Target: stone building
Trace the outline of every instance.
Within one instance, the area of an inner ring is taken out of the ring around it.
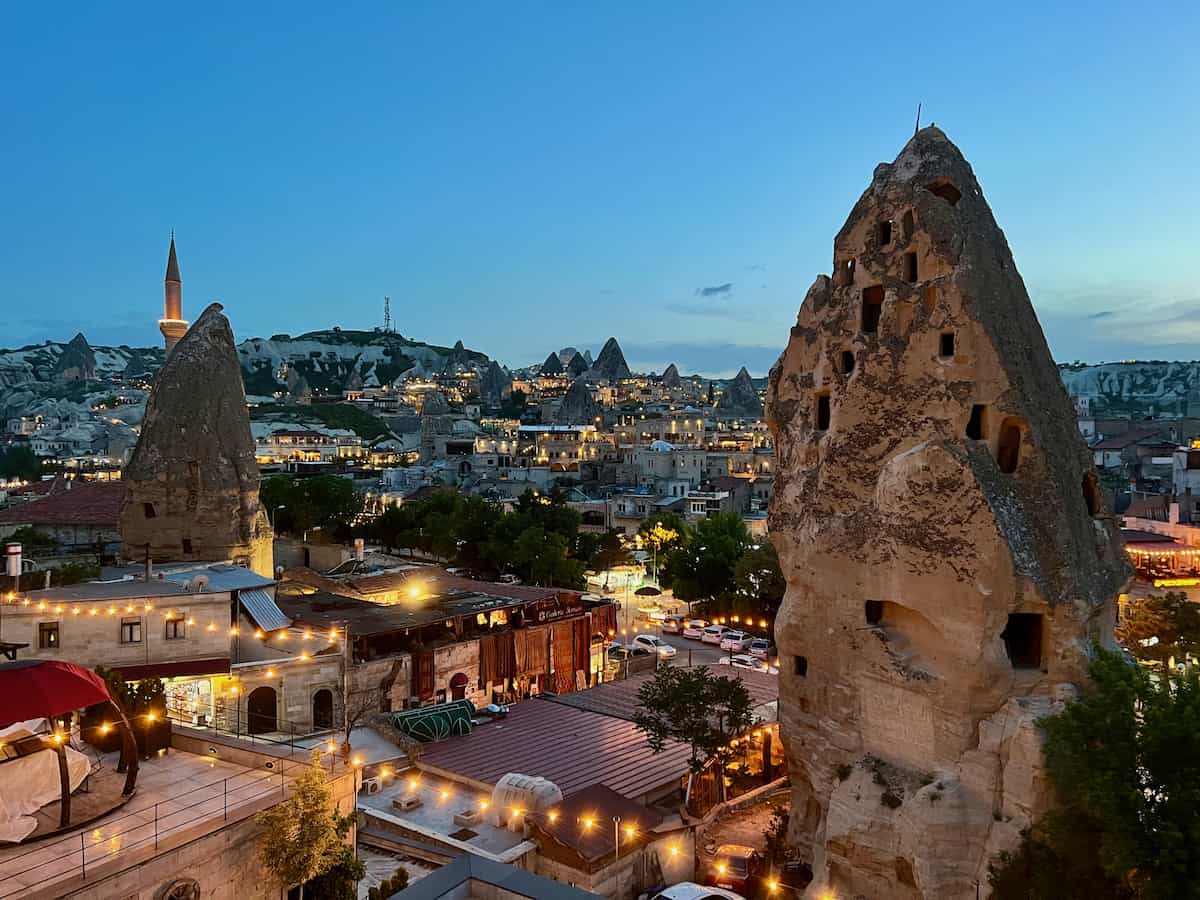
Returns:
[[[1035,720],[1057,708],[1085,678],[1091,643],[1111,643],[1115,596],[1129,577],[1115,528],[1103,505],[1084,443],[1012,255],[967,161],[939,129],[919,130],[893,164],[881,164],[834,241],[834,276],[819,275],[804,299],[786,351],[772,372],[768,400],[778,459],[770,527],[789,586],[775,629],[781,656],[781,714],[793,789],[791,838],[814,867],[814,888],[845,896],[972,899],[987,886],[987,864],[1052,802]]]
[[[272,573],[271,528],[259,501],[259,477],[241,373],[231,328],[218,303],[211,304],[174,348],[157,377],[148,401],[138,443],[122,477],[126,490],[119,521],[124,556],[139,561],[148,552],[155,561],[235,561],[268,578]]]

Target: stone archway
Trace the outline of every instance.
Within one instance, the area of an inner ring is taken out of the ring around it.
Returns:
[[[449,684],[451,701],[465,699],[466,690],[469,682],[468,676],[463,673],[458,673],[451,677]]]
[[[330,729],[333,727],[333,694],[330,689],[322,688],[314,693],[312,700],[312,727],[314,731]]]
[[[277,731],[277,697],[275,689],[267,686],[262,686],[253,690],[249,695],[247,701],[247,733],[252,734],[258,734]]]

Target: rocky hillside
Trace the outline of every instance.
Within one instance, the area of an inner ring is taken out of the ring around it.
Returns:
[[[1093,415],[1138,415],[1161,414],[1200,415],[1200,362],[1147,361],[1064,366],[1059,367],[1060,375],[1070,395],[1087,402]]]
[[[486,371],[490,361],[485,354],[467,349],[459,342],[450,348],[410,340],[394,333],[334,329],[306,333],[295,337],[284,334],[244,340],[237,347],[248,394],[261,396],[284,390],[293,390],[297,380],[301,378],[312,391],[339,391],[347,387],[372,387],[391,383],[403,375],[428,375],[465,370]]]

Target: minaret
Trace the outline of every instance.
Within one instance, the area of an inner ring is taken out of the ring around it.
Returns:
[[[166,351],[169,353],[187,331],[189,325],[182,317],[182,286],[172,230],[167,267],[164,282],[164,314],[158,325],[164,337]]]

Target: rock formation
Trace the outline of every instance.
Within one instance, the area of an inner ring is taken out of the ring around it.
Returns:
[[[126,559],[141,560],[148,545],[154,561],[240,561],[267,578],[272,576],[272,533],[259,499],[259,476],[243,386],[232,331],[216,302],[205,310],[167,357],[150,394],[138,442],[122,476],[126,491],[118,521]]]
[[[444,393],[440,391],[431,391],[425,394],[422,404],[421,413],[423,417],[449,415],[452,411],[450,405]]]
[[[818,276],[802,303],[787,349],[770,375],[769,419],[779,453],[770,528],[789,587],[775,627],[781,658],[780,713],[793,790],[791,838],[814,868],[813,896],[974,899],[995,853],[1011,847],[1052,801],[1035,721],[1061,704],[1085,678],[1091,642],[1111,642],[1115,597],[1129,573],[1071,408],[1012,256],[966,160],[940,130],[926,127],[915,135],[892,165],[882,164],[834,241],[834,277]]]
[[[562,425],[580,425],[595,424],[595,419],[601,415],[601,410],[585,380],[578,377],[569,387],[560,404],[555,415],[555,423]]]
[[[733,381],[729,383],[715,404],[716,413],[721,417],[756,418],[763,414],[763,405],[747,369],[742,367]]]
[[[610,337],[589,370],[588,374],[590,378],[599,380],[616,381],[630,377],[631,373],[618,343],[615,337]]]
[[[681,379],[676,365],[671,363],[664,371],[661,377],[661,382],[664,388],[672,389],[681,387]]]
[[[96,374],[95,354],[83,334],[78,332],[65,347],[54,365],[53,373],[56,381],[62,383],[95,380]]]
[[[573,379],[588,372],[589,365],[580,353],[574,353],[566,365],[566,374]]]
[[[504,396],[511,391],[511,379],[501,366],[494,359],[480,378],[480,396],[484,403],[493,406],[498,406],[503,402]]]
[[[549,377],[563,374],[564,370],[561,362],[558,356],[555,352],[551,352],[541,366],[539,370],[540,375]]]

